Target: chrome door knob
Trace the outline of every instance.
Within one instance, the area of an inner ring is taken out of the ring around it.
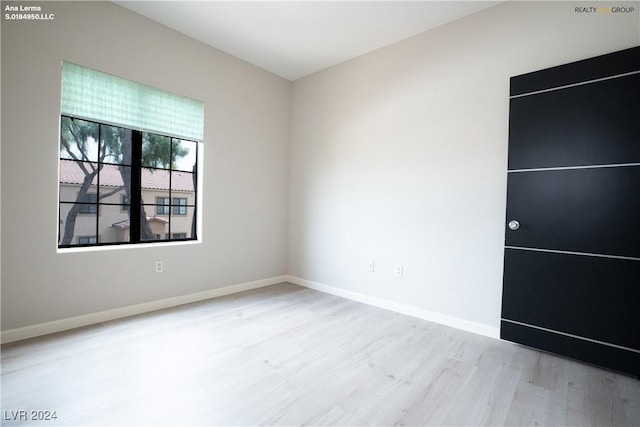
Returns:
[[[510,222],[509,220],[508,226],[510,230],[514,230],[514,231],[519,229],[520,228],[520,224],[519,221],[515,220],[511,220]]]

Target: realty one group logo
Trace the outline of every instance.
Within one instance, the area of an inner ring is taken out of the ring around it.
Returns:
[[[633,13],[636,9],[632,6],[627,6],[623,7],[619,6],[602,6],[598,7],[592,6],[580,6],[574,8],[575,13],[586,14],[600,13],[601,14],[626,14]]]

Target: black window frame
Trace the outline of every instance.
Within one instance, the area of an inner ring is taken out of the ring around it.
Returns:
[[[188,209],[193,209],[191,236],[179,239],[183,241],[198,241],[197,213],[198,209],[198,183],[200,146],[201,142],[193,139],[173,137],[154,132],[143,131],[82,118],[62,114],[61,119],[65,117],[74,120],[79,120],[96,124],[100,133],[103,126],[114,126],[132,131],[132,169],[130,186],[131,196],[125,205],[126,195],[122,195],[119,203],[109,202],[101,202],[99,194],[100,188],[99,183],[96,192],[87,193],[85,197],[95,197],[95,202],[81,201],[77,200],[73,202],[58,200],[60,213],[62,205],[81,205],[80,209],[85,211],[81,215],[85,216],[96,215],[95,232],[95,243],[82,243],[61,244],[60,241],[65,219],[60,216],[58,232],[58,249],[81,247],[108,246],[142,244],[151,244],[176,241],[168,237],[163,239],[161,235],[156,233],[153,240],[146,240],[141,238],[140,231],[141,207],[144,206],[148,216],[153,204],[143,203],[142,193],[150,189],[142,187],[142,170],[147,169],[168,171],[169,177],[168,200],[172,201],[172,192],[177,191],[172,189],[171,179],[172,173],[188,174],[192,176],[193,186],[193,201],[189,204],[186,197],[187,205],[180,204],[175,206],[171,203],[166,205],[167,213],[162,216],[169,216],[168,229],[168,236],[172,236],[171,221],[174,208],[184,208],[185,214],[174,214],[182,216],[186,215]],[[144,132],[170,138],[170,149],[169,160],[173,158],[172,153],[175,141],[182,141],[191,142],[195,148],[195,163],[196,167],[190,170],[175,169],[171,163],[168,167],[158,167],[142,166],[142,145]],[[129,240],[117,242],[100,242],[99,233],[99,218],[101,214],[100,206],[119,206],[121,212],[129,212]],[[99,169],[104,165],[114,165],[114,163],[99,160],[97,162]],[[77,236],[72,240],[79,242],[80,237],[88,237],[87,235]],[[58,161],[68,161],[69,159],[61,156]],[[102,138],[98,135],[98,144],[102,144]]]

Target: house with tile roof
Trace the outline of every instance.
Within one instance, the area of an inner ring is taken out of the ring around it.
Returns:
[[[129,238],[130,223],[129,218],[129,203],[119,168],[124,166],[105,164],[93,179],[91,187],[87,193],[85,200],[78,200],[80,189],[85,177],[84,169],[91,168],[92,164],[62,159],[60,163],[59,177],[60,207],[59,219],[60,229],[59,236],[63,236],[68,214],[73,205],[79,202],[84,202],[76,219],[73,244],[107,243],[128,242]],[[141,177],[142,189],[142,201],[147,220],[154,234],[156,240],[167,239],[181,239],[190,237],[194,214],[195,196],[193,174],[189,172],[163,169],[143,168]]]

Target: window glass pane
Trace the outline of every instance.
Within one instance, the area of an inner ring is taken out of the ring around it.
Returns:
[[[61,121],[60,150],[60,158],[73,160],[94,162],[98,160],[98,124],[91,122],[78,119],[74,119],[62,116]]]
[[[169,191],[170,187],[169,178],[169,170],[162,170],[142,168],[141,183],[142,190],[141,195],[143,203],[152,204],[156,203],[156,197],[169,197]]]
[[[169,220],[165,217],[160,217],[156,215],[150,215],[151,212],[155,212],[156,206],[154,205],[145,205],[144,209],[146,213],[146,217],[141,217],[140,221],[141,221],[140,227],[141,233],[141,241],[163,240],[169,229]]]
[[[101,134],[100,157],[100,162],[128,165],[132,165],[132,130],[115,126],[101,125]]]
[[[192,172],[195,170],[197,149],[197,143],[193,141],[183,140],[174,138],[172,141],[172,153],[174,158],[174,162],[172,162],[172,169]]]
[[[171,225],[171,238],[174,239],[192,238],[192,230],[194,218],[195,208],[191,206],[185,207],[186,215],[173,215],[170,217]],[[175,233],[184,236],[182,237],[174,237]]]
[[[151,133],[144,132],[142,135],[143,140],[142,145],[142,166],[145,167],[170,169],[171,142],[171,138]]]
[[[82,207],[80,204],[68,203],[60,203],[60,224],[59,245],[73,245],[78,244],[78,236],[96,236],[97,213],[78,214],[78,210]]]
[[[91,192],[97,192],[93,184],[97,183],[97,163],[82,162],[78,162],[70,160],[60,160],[59,181],[60,197],[60,201],[71,202],[81,201],[77,199],[81,186],[88,184]]]
[[[75,202],[77,197],[78,193],[79,186],[66,184],[61,182],[59,188],[59,194],[60,202]]]
[[[99,242],[102,243],[129,242],[130,240],[130,224],[128,211],[121,205],[100,205],[100,216],[98,220]]]
[[[194,181],[196,176],[194,173],[173,171],[171,174],[171,187],[172,191],[189,192],[194,192],[195,185]]]
[[[124,184],[123,177],[126,179],[127,186],[130,186],[131,170],[131,166],[119,166],[107,164],[101,168],[99,175],[99,189],[100,203],[109,203],[118,204],[122,203],[121,196],[126,193],[126,189]]]

